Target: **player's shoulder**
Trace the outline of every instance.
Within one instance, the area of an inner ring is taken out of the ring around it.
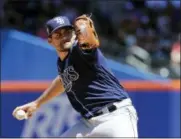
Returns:
[[[84,49],[86,48],[81,48],[78,43],[78,41],[75,41],[74,46],[73,44],[73,49],[75,49],[79,51],[80,52],[82,53],[80,54],[90,54],[95,52],[100,49],[98,48],[90,48]]]

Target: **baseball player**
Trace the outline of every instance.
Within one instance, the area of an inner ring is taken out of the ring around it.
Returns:
[[[51,84],[39,98],[27,104],[17,107],[13,112],[13,116],[16,117],[16,113],[20,110],[25,112],[29,119],[40,106],[60,94],[64,92],[66,93],[70,102],[75,110],[81,114],[82,118],[80,121],[62,135],[62,137],[138,137],[137,128],[137,114],[129,96],[118,80],[109,69],[109,65],[106,64],[106,60],[99,48],[99,41],[92,19],[86,15],[82,15],[77,17],[72,25],[67,17],[63,16],[58,16],[50,20],[46,23],[46,27],[48,35],[48,41],[56,50],[58,57],[57,64],[58,70],[58,74]]]

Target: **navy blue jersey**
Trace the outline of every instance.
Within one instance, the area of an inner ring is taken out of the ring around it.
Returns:
[[[108,66],[106,63],[106,59],[105,58],[99,49],[97,48],[88,52],[81,50],[76,44],[70,51],[66,58],[62,61],[61,61],[59,57],[57,62],[59,75],[61,76],[62,80],[65,90],[66,93],[70,102],[76,111],[80,112],[84,117],[88,116],[93,115],[94,112],[100,109],[106,105],[110,103],[124,99],[129,97],[122,86],[120,84],[117,78],[113,75]]]

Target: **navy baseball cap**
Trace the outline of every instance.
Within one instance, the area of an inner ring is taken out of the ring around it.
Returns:
[[[48,36],[49,36],[55,31],[60,28],[68,27],[73,28],[73,27],[68,18],[64,16],[59,16],[55,17],[47,21],[46,26],[46,28]]]

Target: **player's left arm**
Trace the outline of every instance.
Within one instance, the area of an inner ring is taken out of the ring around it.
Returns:
[[[98,36],[93,22],[91,18],[89,18],[91,17],[86,15],[82,15],[78,17],[77,17],[74,22],[74,26],[76,35],[78,41],[78,45],[80,49],[84,52],[91,52],[93,51],[100,46],[100,44]]]

